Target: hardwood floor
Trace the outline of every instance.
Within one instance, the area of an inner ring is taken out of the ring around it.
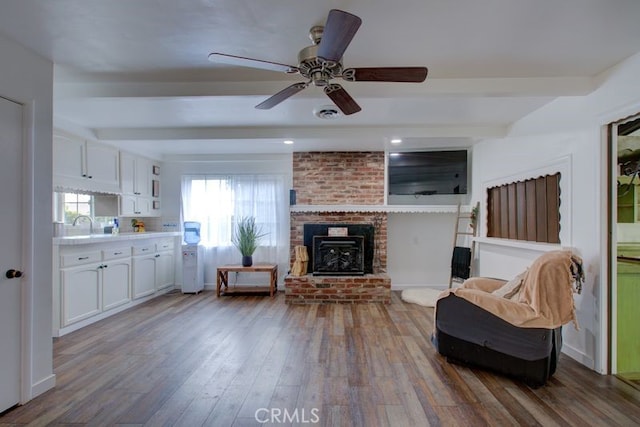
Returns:
[[[432,329],[433,309],[403,303],[394,291],[391,304],[329,305],[285,305],[282,293],[275,297],[249,296],[215,297],[215,291],[185,296],[176,291],[55,340],[54,345],[54,366],[57,377],[56,388],[0,417],[0,425],[133,425],[236,426],[271,425],[322,425],[330,426],[525,425],[558,426],[613,425],[628,426],[640,424],[640,392],[614,376],[600,376],[563,355],[556,373],[547,386],[537,389],[492,373],[450,364],[437,354],[429,340]]]

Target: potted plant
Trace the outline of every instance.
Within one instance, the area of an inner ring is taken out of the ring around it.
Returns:
[[[254,217],[250,216],[241,218],[238,223],[235,231],[232,237],[232,242],[242,254],[242,266],[247,267],[252,265],[252,256],[256,249],[261,238],[265,236],[260,226],[256,225]]]

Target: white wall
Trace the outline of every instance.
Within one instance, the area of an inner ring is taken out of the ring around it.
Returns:
[[[606,167],[603,155],[605,142],[602,136],[602,126],[640,110],[640,53],[599,77],[600,87],[588,96],[560,98],[535,112],[514,125],[508,138],[484,141],[474,146],[474,190],[473,199],[481,201],[481,220],[486,217],[485,201],[487,183],[526,174],[531,171],[560,163],[566,169],[561,179],[561,203],[570,210],[561,218],[561,245],[574,248],[583,257],[586,273],[586,282],[581,294],[574,297],[581,329],[576,331],[570,324],[564,328],[564,344],[563,351],[587,366],[601,372],[606,370],[607,321],[606,278],[607,260],[603,250],[606,244],[606,198],[603,194],[603,184]],[[509,278],[528,265],[541,252],[533,248],[503,247],[481,243],[478,251],[480,274]],[[487,234],[483,223],[480,230],[482,236]]]
[[[425,287],[444,288],[448,287],[453,246],[453,239],[456,220],[456,214],[444,213],[390,213],[388,217],[387,232],[387,272],[392,280],[392,289],[400,289],[414,287]]]
[[[28,199],[25,220],[29,222],[28,226],[29,232],[25,237],[24,246],[30,250],[26,262],[30,264],[23,267],[26,272],[23,284],[26,288],[26,304],[22,308],[26,311],[30,328],[25,329],[28,351],[24,356],[27,366],[23,371],[28,377],[23,379],[26,383],[23,393],[23,400],[27,400],[52,387],[55,383],[52,366],[52,290],[51,282],[52,256],[52,219],[51,214],[52,192],[52,106],[53,64],[12,42],[0,36],[0,95],[24,104],[28,113],[26,134],[33,150],[25,155],[29,164],[25,167],[33,171],[32,179],[27,180],[31,185],[25,195]]]

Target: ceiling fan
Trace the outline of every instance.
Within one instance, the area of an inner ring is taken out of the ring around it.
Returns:
[[[209,60],[213,62],[285,72],[289,74],[299,74],[308,80],[292,84],[256,106],[257,109],[270,109],[312,84],[323,89],[325,93],[346,116],[358,112],[361,108],[342,86],[330,80],[338,78],[351,82],[397,82],[420,83],[426,79],[428,71],[426,67],[391,67],[343,68],[342,57],[362,22],[360,18],[343,10],[332,9],[329,13],[325,26],[312,26],[309,35],[314,44],[301,50],[298,55],[299,64],[295,66],[216,52],[209,55]]]

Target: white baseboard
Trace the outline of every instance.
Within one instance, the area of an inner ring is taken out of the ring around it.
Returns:
[[[565,354],[588,368],[595,371],[595,364],[594,360],[583,352],[578,350],[571,346],[564,343],[563,344],[561,352]]]
[[[416,289],[426,288],[437,289],[443,290],[448,289],[448,284],[426,284],[422,285],[410,284],[396,284],[392,282],[391,289],[392,290]]]
[[[30,395],[30,400],[49,390],[55,387],[56,379],[56,374],[52,374],[38,381],[31,386]],[[23,404],[27,402],[21,402]]]

